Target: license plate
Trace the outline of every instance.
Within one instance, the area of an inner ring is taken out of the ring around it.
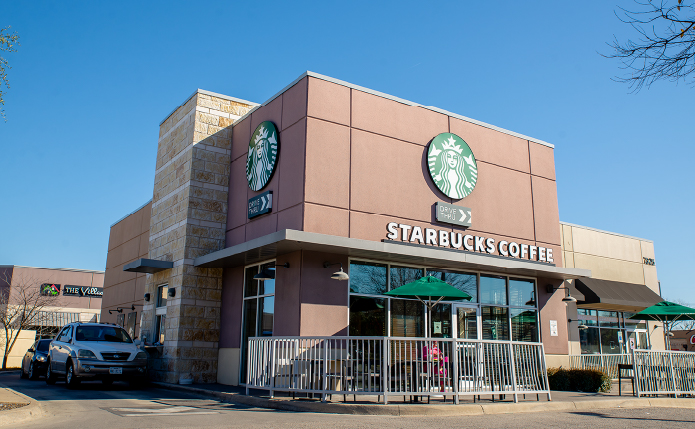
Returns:
[[[120,367],[110,367],[109,370],[109,374],[122,374],[122,368]]]

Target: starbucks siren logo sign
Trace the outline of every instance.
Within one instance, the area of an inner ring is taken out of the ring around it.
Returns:
[[[278,153],[279,146],[277,129],[273,123],[269,121],[264,121],[257,127],[250,140],[249,144],[246,167],[246,176],[250,189],[254,191],[258,191],[265,187],[270,180],[275,169]]]
[[[431,141],[428,151],[428,165],[430,174],[437,187],[447,196],[453,199],[462,199],[471,193],[477,182],[477,164],[474,156],[470,148],[462,138],[452,133],[441,133]]]

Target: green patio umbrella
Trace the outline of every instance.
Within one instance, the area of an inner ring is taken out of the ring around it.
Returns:
[[[417,280],[394,289],[385,293],[385,295],[396,297],[409,298],[415,297],[427,306],[428,310],[428,320],[429,320],[432,308],[438,304],[441,300],[453,301],[462,299],[469,300],[472,298],[469,294],[454,287],[443,281],[431,276],[426,276]],[[428,322],[427,327],[427,336],[430,336]]]
[[[695,320],[695,309],[678,304],[666,301],[662,301],[662,302],[655,304],[628,318],[630,319],[641,320],[650,320],[662,322],[666,326],[667,334],[667,347],[670,351],[670,323],[671,323],[681,320]]]

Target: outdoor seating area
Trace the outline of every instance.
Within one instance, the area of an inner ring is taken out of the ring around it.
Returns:
[[[417,400],[423,397],[449,398],[456,404],[461,396],[477,398],[486,395],[512,395],[516,403],[520,395],[535,394],[539,400],[542,393],[550,399],[543,347],[541,343],[527,343],[504,341],[380,337],[274,337],[270,338],[251,338],[249,344],[246,389],[261,389],[269,391],[271,397],[277,392],[320,394],[323,401],[332,395],[343,395],[345,401],[351,394],[354,400],[358,395],[377,396],[378,400],[388,404],[388,397],[400,396]]]
[[[631,380],[633,394],[638,397],[659,395],[688,396],[695,396],[695,353],[669,350],[653,350],[633,349],[631,353],[615,354],[587,354],[570,356],[570,367],[582,369],[596,369],[604,371],[610,378],[619,380],[619,391],[622,395],[622,378]],[[682,320],[695,320],[695,309],[666,301],[663,301],[647,308],[629,318],[637,320],[651,320],[663,323],[665,328],[667,349],[670,349],[669,338],[673,323]]]

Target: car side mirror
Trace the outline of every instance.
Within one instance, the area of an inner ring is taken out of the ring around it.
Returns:
[[[134,342],[135,346],[139,346],[138,347],[142,344],[141,340],[137,339],[135,339]]]

